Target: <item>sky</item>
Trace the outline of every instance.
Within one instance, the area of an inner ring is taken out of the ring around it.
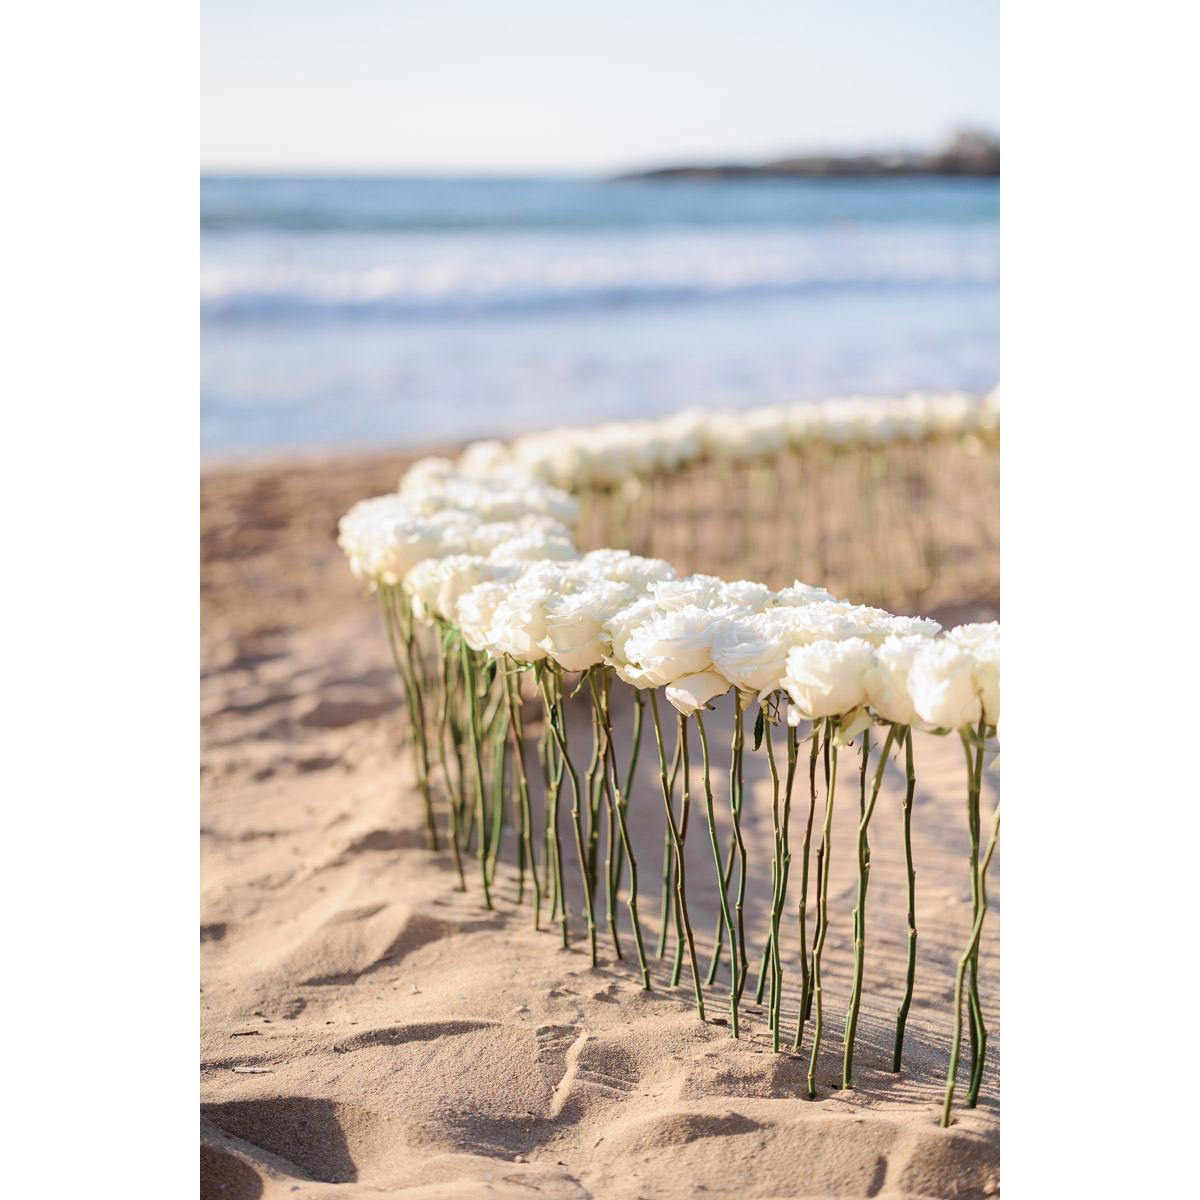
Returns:
[[[206,171],[603,172],[685,162],[747,161],[820,150],[930,149],[964,125],[999,131],[999,0],[473,0],[201,0],[201,164]]]

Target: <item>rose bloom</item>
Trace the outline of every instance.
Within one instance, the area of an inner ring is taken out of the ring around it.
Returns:
[[[502,601],[509,597],[513,590],[514,584],[512,580],[501,579],[477,584],[459,597],[455,606],[452,621],[470,648],[477,651],[485,651],[496,658],[505,652],[491,641],[495,619],[495,610]]]
[[[606,621],[635,597],[633,586],[610,580],[588,579],[576,590],[550,597],[544,605],[546,636],[539,644],[565,670],[578,671],[599,664],[610,649],[603,636],[603,626]]]
[[[775,594],[766,585],[752,581],[741,580],[722,584],[719,590],[717,600],[718,604],[734,606],[753,612],[763,611],[774,602]]]
[[[603,662],[615,669],[619,679],[636,688],[643,689],[651,685],[647,683],[640,668],[629,660],[627,652],[627,642],[634,632],[654,616],[661,612],[653,598],[647,595],[619,609],[604,622],[601,631],[601,637],[610,648]]]
[[[842,640],[817,642],[810,645],[794,647],[788,654],[783,684],[796,708],[803,717],[810,720],[847,714],[866,703],[867,697],[863,676],[871,661],[872,646],[862,639],[853,637]]]
[[[530,565],[513,584],[510,593],[495,606],[492,624],[486,640],[498,650],[523,663],[541,662],[547,655],[542,643],[547,636],[545,605],[567,591],[567,565],[552,561],[540,561]]]
[[[784,674],[788,653],[797,640],[783,609],[768,610],[732,620],[722,626],[714,636],[711,653],[713,664],[741,692],[760,694],[777,689]]]
[[[389,586],[396,586],[419,561],[441,554],[443,525],[421,514],[418,507],[398,494],[389,494],[357,502],[340,520],[338,542],[348,559],[351,570],[357,578]]]
[[[776,597],[776,605],[799,606],[821,602],[837,603],[836,598],[825,589],[805,584],[799,580],[795,580],[792,586],[781,590]]]
[[[577,559],[580,555],[569,537],[536,531],[509,538],[494,547],[489,555],[494,562],[537,562],[546,560],[569,561]]]
[[[947,729],[959,729],[977,724],[983,711],[974,670],[974,657],[971,651],[946,638],[927,641],[917,652],[909,672],[909,689],[915,711],[922,720],[936,727]]]
[[[981,697],[984,716],[989,725],[998,725],[1000,710],[1000,626],[998,621],[980,624],[969,624],[956,627],[947,633],[947,639],[970,651],[974,660],[974,675]]]
[[[711,646],[723,618],[715,618],[709,610],[690,605],[675,611],[660,612],[635,629],[626,640],[625,651],[630,663],[641,671],[647,686],[658,687],[673,683],[683,677],[712,669]]]
[[[841,641],[858,636],[860,628],[851,611],[852,607],[841,602],[815,602],[798,606],[779,606],[772,611],[777,612],[781,620],[786,621],[792,631],[792,645],[811,645],[826,641]]]
[[[711,670],[681,677],[665,689],[666,698],[680,712],[685,716],[690,716],[707,705],[709,701],[727,691],[731,684],[719,671]]]
[[[674,580],[676,570],[665,560],[634,555],[627,550],[599,549],[583,555],[582,564],[602,578],[632,585],[640,593],[645,592],[652,583]]]
[[[882,720],[904,725],[911,725],[919,722],[909,689],[909,673],[916,655],[929,639],[918,634],[905,636],[889,636],[876,648],[863,678],[870,706]]]
[[[662,611],[677,611],[689,606],[703,608],[721,602],[721,591],[726,585],[719,577],[702,574],[694,574],[683,578],[650,583],[649,591]]]
[[[430,559],[418,564],[405,578],[404,589],[414,598],[414,612],[423,609],[425,613],[443,620],[451,619],[460,596],[481,582],[515,578],[517,571],[516,565],[494,563],[480,556],[468,555],[451,555],[443,558]]]

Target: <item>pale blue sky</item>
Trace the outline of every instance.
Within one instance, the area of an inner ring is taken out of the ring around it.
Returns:
[[[999,0],[601,0],[584,4],[571,0],[202,0],[202,165],[207,169],[462,171],[603,171],[681,161],[746,160],[806,150],[933,146],[962,124],[999,129]]]

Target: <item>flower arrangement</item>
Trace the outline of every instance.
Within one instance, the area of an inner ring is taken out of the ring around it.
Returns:
[[[994,594],[997,528],[988,518],[998,507],[999,388],[986,395],[918,393],[894,397],[853,397],[742,410],[688,410],[665,417],[527,434],[509,442],[481,441],[469,445],[457,463],[465,471],[513,472],[562,488],[580,500],[577,538],[581,546],[612,546],[670,559],[677,567],[786,582],[791,564],[803,560],[832,589],[883,605],[918,607],[930,597],[949,564],[972,575],[958,586]]]
[[[973,927],[957,967],[952,1053],[942,1119],[948,1125],[962,1048],[964,1005],[969,1032],[968,1105],[978,1101],[987,1038],[979,997],[978,947],[987,907],[985,876],[999,835],[998,807],[986,846],[982,844],[981,785],[984,755],[999,725],[999,624],[967,625],[945,632],[935,623],[844,600],[798,581],[783,589],[700,574],[679,577],[670,562],[620,549],[578,550],[571,532],[580,502],[544,477],[549,459],[514,449],[515,460],[472,447],[459,464],[425,459],[408,472],[396,493],[359,502],[340,522],[339,540],[355,575],[377,594],[406,701],[430,848],[439,848],[438,800],[443,802],[459,886],[467,888],[466,857],[474,847],[484,904],[490,908],[505,825],[515,830],[519,901],[531,896],[535,927],[542,927],[544,902],[565,946],[571,937],[563,839],[571,839],[579,868],[588,951],[595,966],[602,927],[617,957],[624,957],[618,915],[622,891],[641,979],[650,988],[649,951],[640,917],[638,865],[626,817],[647,723],[652,731],[665,817],[659,958],[674,935],[673,986],[688,970],[700,1019],[726,944],[731,959],[730,1026],[737,1038],[751,964],[744,914],[749,868],[743,835],[745,753],[765,753],[772,784],[771,914],[755,992],[761,1001],[769,979],[768,1024],[777,1051],[784,1031],[781,943],[788,902],[799,915],[802,973],[792,1050],[799,1054],[811,1024],[807,1094],[816,1097],[816,1062],[827,1029],[821,965],[829,928],[828,882],[840,758],[857,743],[859,805],[853,987],[845,1024],[843,1087],[853,1087],[854,1049],[863,996],[870,826],[889,755],[904,755],[907,789],[903,812],[909,935],[904,999],[896,1015],[893,1069],[899,1072],[916,968],[916,895],[911,846],[914,731],[958,736],[966,752]],[[694,794],[692,732],[701,750],[700,787],[720,904],[712,958],[703,974],[691,921],[684,850]],[[729,787],[731,838],[723,849],[717,828],[705,714],[712,701],[730,691],[734,710]],[[808,744],[807,808],[797,870],[793,870],[792,811],[804,803],[797,784],[804,742]],[[586,760],[568,734],[567,705],[582,694],[592,732]],[[634,731],[620,742],[613,731],[614,692],[629,689]],[[535,756],[524,726],[522,684],[541,705]],[[620,457],[601,453],[578,468],[585,479]],[[543,834],[537,837],[532,776],[545,800]]]

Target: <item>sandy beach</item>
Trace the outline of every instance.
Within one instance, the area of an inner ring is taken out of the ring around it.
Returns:
[[[889,766],[873,825],[865,995],[854,1091],[841,1091],[842,1031],[850,985],[856,811],[850,796],[835,817],[827,956],[826,1027],[815,1102],[804,1093],[811,1031],[799,1055],[771,1053],[762,1006],[746,1006],[742,1039],[729,1036],[726,969],[707,993],[709,1021],[697,1020],[689,978],[670,988],[670,960],[652,959],[653,989],[642,990],[625,925],[622,959],[602,940],[598,968],[589,967],[580,921],[569,949],[534,927],[531,905],[518,906],[510,838],[492,912],[475,884],[458,892],[449,853],[424,850],[422,808],[404,745],[401,699],[376,606],[350,575],[335,540],[337,518],[356,500],[394,488],[408,457],[397,454],[208,466],[202,476],[202,895],[201,960],[202,1196],[207,1197],[645,1197],[991,1197],[999,1190],[999,862],[993,864],[980,966],[989,1049],[979,1107],[967,1110],[964,1085],[949,1130],[938,1126],[950,1045],[954,966],[968,935],[971,914],[962,750],[956,739],[920,737],[914,831],[920,937],[917,981],[901,1076],[890,1073],[894,1014],[903,988],[906,936],[900,809],[904,778]],[[629,813],[644,873],[643,918],[656,934],[664,806],[653,773],[641,772]],[[755,943],[761,946],[771,858],[769,780],[758,762],[748,783],[747,849],[761,869],[746,912]],[[706,963],[718,912],[711,854],[699,820],[687,846],[692,919]],[[947,623],[997,618],[998,605],[975,597],[926,613]],[[786,947],[785,1029],[790,1042],[798,993],[799,940],[794,928]],[[728,765],[729,696],[711,717],[715,780]],[[997,774],[985,775],[984,812],[996,801]]]

